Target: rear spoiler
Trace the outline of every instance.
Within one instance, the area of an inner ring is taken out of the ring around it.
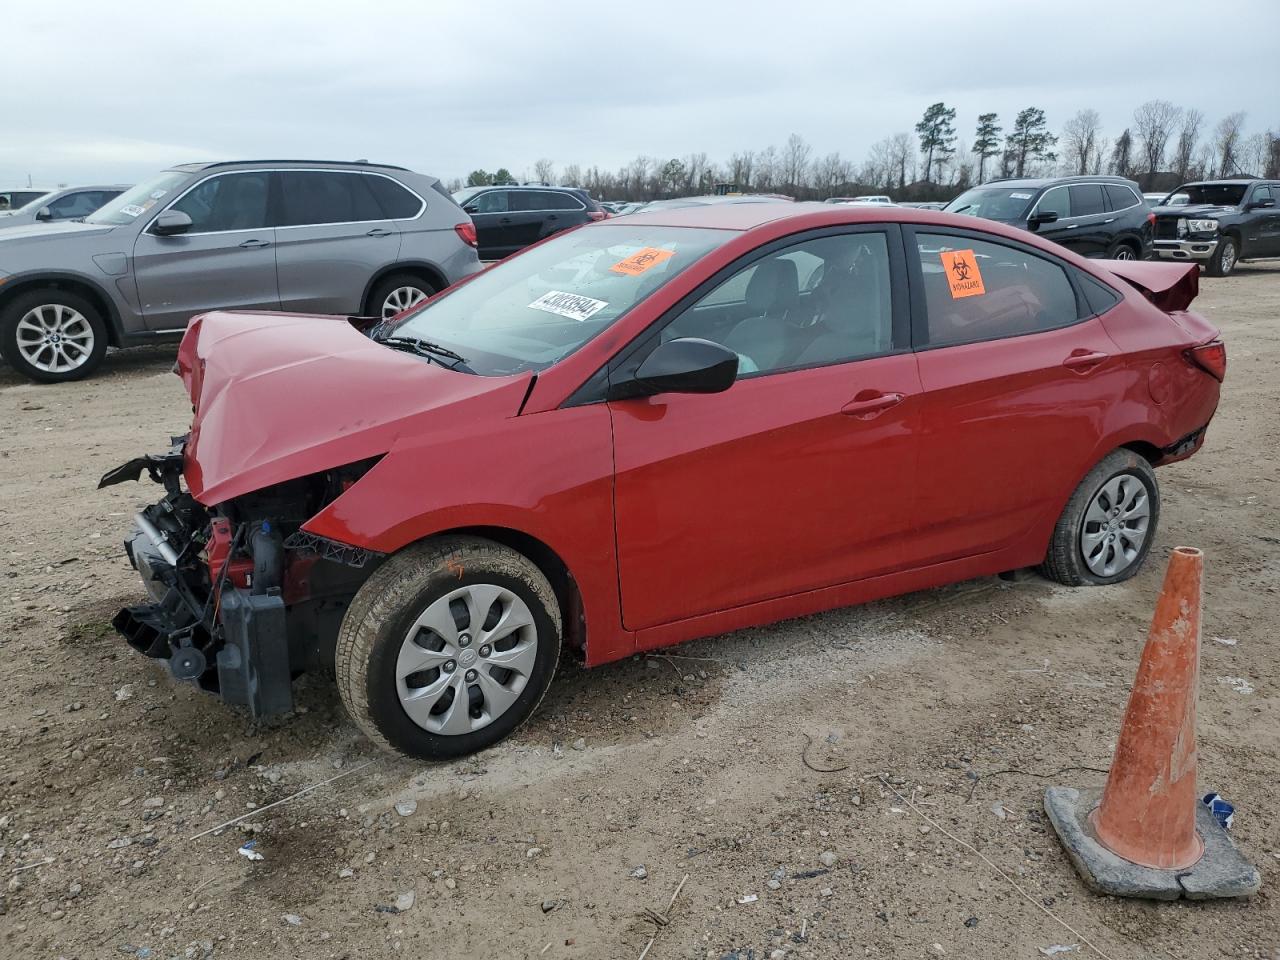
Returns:
[[[1198,294],[1199,267],[1195,264],[1172,264],[1136,261],[1106,261],[1105,269],[1124,280],[1144,295],[1153,305],[1165,312],[1185,311]]]

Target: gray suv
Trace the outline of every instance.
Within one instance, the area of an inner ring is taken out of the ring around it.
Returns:
[[[215,309],[251,309],[389,317],[481,269],[476,250],[474,224],[436,179],[400,168],[359,162],[245,161],[179,165],[137,185],[82,220],[0,231],[0,353],[22,374],[45,383],[86,377],[101,361],[108,345],[123,346],[179,338],[192,316]]]

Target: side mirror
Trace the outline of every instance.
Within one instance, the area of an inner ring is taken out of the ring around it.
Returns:
[[[656,347],[640,365],[631,379],[611,386],[608,399],[614,400],[665,393],[716,393],[726,391],[737,378],[739,355],[720,344],[699,338],[681,338],[662,343]]]
[[[471,215],[475,214],[479,212],[478,204],[472,203],[464,206],[463,211],[468,214]]]
[[[1059,218],[1058,212],[1050,211],[1038,211],[1029,219],[1029,227],[1034,230],[1043,225],[1056,222]]]
[[[1276,201],[1272,198],[1268,198],[1252,202],[1248,206],[1249,210],[1257,209],[1272,208],[1276,207]]]
[[[35,219],[39,221],[49,221],[53,219],[52,212],[48,206],[43,206],[35,213]]]
[[[193,225],[190,216],[184,212],[171,210],[160,214],[153,223],[151,229],[154,234],[161,236],[170,236],[182,234],[188,231]]]

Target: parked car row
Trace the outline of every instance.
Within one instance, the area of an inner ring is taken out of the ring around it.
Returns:
[[[76,220],[20,226],[0,232],[0,352],[15,369],[36,381],[53,382],[87,377],[100,363],[108,347],[181,338],[191,317],[212,309],[260,309],[390,317],[480,270],[475,225],[436,179],[397,167],[366,163],[242,161],[177,165],[123,192],[97,211]]]
[[[452,195],[454,199],[470,217],[475,227],[480,258],[486,260],[501,259],[564,229],[603,219],[611,215],[583,189],[547,186],[496,185],[467,188]]]
[[[212,312],[192,322],[176,364],[194,412],[191,434],[166,452],[140,456],[103,476],[104,485],[151,476],[166,493],[138,516],[127,550],[150,600],[121,609],[112,623],[136,650],[257,717],[293,708],[292,679],[307,670],[333,677],[350,716],[375,745],[425,759],[453,759],[498,743],[535,712],[567,645],[589,667],[694,638],[1032,565],[1063,585],[1115,584],[1136,574],[1152,549],[1161,511],[1156,467],[1192,456],[1203,444],[1226,370],[1226,350],[1213,325],[1188,309],[1197,289],[1191,265],[1084,260],[1039,234],[988,220],[879,204],[799,204],[737,200],[670,205],[561,232],[386,322],[357,324],[344,317]],[[185,172],[133,220],[193,228],[204,204],[169,204],[215,177],[245,177],[226,189],[268,206],[299,169],[228,166]],[[462,210],[435,203],[430,184],[384,167],[342,173],[387,179],[423,201],[444,236],[461,229]],[[1042,201],[1060,187],[1019,185],[973,202]],[[229,257],[263,234],[232,218]],[[306,217],[340,203],[334,185]],[[279,269],[302,270],[279,240]],[[324,298],[314,310],[351,309]]]
[[[0,199],[7,199],[10,204],[0,204],[0,230],[30,224],[62,221],[82,218],[91,214],[129,188],[128,184],[104,186],[86,186],[36,191],[29,190],[0,192]],[[19,206],[12,206],[13,199],[31,198]]]

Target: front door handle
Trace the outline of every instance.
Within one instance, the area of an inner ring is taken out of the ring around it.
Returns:
[[[843,414],[863,419],[870,419],[890,408],[902,402],[906,397],[900,393],[882,393],[878,391],[865,390],[860,392],[855,398],[840,409]]]
[[[501,224],[509,224],[513,221],[508,217],[503,217],[505,218],[500,218],[498,222]]]
[[[369,230],[366,234],[366,236],[373,237],[383,237],[392,235],[392,231],[379,227]]]
[[[1082,372],[1086,372],[1106,360],[1109,355],[1105,353],[1080,349],[1075,351],[1063,361],[1063,366]]]
[[[239,247],[247,249],[262,248],[270,245],[270,241],[254,238],[243,241],[239,245]]]

